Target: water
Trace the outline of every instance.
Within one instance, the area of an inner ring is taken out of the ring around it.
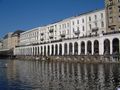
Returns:
[[[35,61],[27,61],[21,60],[23,61],[17,60],[0,60],[0,66],[4,66],[7,62],[8,66],[8,68],[4,68],[0,67],[0,90],[116,90],[116,86],[117,88],[120,84],[120,64],[86,64],[74,63],[56,62]]]

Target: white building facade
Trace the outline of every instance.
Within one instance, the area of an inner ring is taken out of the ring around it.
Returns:
[[[117,33],[106,33],[106,18],[105,11],[104,9],[102,10],[98,10],[90,12],[73,17],[65,19],[55,23],[33,29],[22,33],[20,37],[20,42],[19,46],[15,48],[14,53],[16,55],[48,55],[46,56],[53,55],[97,55],[95,54],[99,55],[108,54],[119,53],[119,46],[120,36],[119,32]]]

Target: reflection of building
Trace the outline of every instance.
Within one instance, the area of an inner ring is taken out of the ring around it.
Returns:
[[[109,32],[120,31],[120,0],[105,0],[106,2],[105,1],[106,13],[106,18],[107,16],[106,20],[107,18],[107,24],[106,22],[107,26],[107,32]]]
[[[109,7],[107,0],[106,1],[106,8],[102,10],[97,10],[86,13],[76,16],[59,21],[45,26],[40,27],[21,33],[20,38],[20,44],[19,46],[15,48],[15,52],[13,52],[17,55],[92,55],[97,54],[101,55],[106,54],[118,54],[120,50],[119,46],[120,38],[120,32],[116,32],[114,31],[119,31],[119,24],[116,18],[118,16],[118,12],[116,13],[112,13],[114,14],[113,18],[115,23],[109,24],[108,22],[109,16],[108,9],[111,5]],[[108,28],[110,28],[111,26],[111,30],[114,32],[109,33],[110,30]],[[119,2],[113,2],[116,3],[115,6],[119,4]],[[109,0],[110,2],[116,0]],[[116,11],[118,8],[114,10]],[[113,27],[115,27],[114,29],[113,31]]]

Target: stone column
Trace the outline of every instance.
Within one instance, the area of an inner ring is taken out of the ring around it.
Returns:
[[[72,43],[73,48],[72,46],[72,48],[73,52],[72,50],[72,55],[74,55],[75,54],[74,49],[75,51],[74,47],[74,43]]]
[[[46,44],[46,56],[48,56],[48,46]]]
[[[63,56],[65,52],[64,51],[64,43],[62,43],[62,54]]]
[[[52,48],[51,50],[52,46],[53,45],[49,45],[50,49],[49,52],[50,50],[50,55],[49,53],[50,57],[52,53]]]
[[[67,55],[69,55],[69,43],[67,43]]]
[[[103,55],[104,53],[104,42],[101,38],[101,40],[99,40],[99,55]]]
[[[79,41],[78,43],[78,55],[82,54],[81,53],[81,47]]]
[[[110,40],[110,54],[113,54],[113,49],[112,40]]]
[[[94,53],[94,42],[92,40],[92,56]]]
[[[85,55],[87,55],[87,42],[85,40]]]
[[[54,54],[52,55],[55,55],[56,54],[55,49],[56,51],[55,45],[54,43]]]
[[[58,45],[58,56],[59,54],[59,43]]]

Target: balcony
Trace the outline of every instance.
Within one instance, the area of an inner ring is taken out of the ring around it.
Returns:
[[[53,31],[53,29],[50,29],[49,32],[52,33]]]
[[[92,32],[97,32],[99,28],[97,27],[93,28],[92,27]]]
[[[61,37],[65,37],[65,33],[61,33],[60,35]]]
[[[80,34],[80,30],[78,30],[74,31],[75,36],[76,35],[79,35]]]

